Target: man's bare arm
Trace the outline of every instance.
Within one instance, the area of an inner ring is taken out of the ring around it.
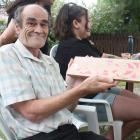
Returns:
[[[98,92],[103,91],[113,86],[115,86],[114,82],[110,82],[105,79],[100,79],[98,76],[97,78],[93,77],[89,77],[81,83],[75,87],[69,90],[66,90],[64,93],[56,95],[57,96],[52,96],[46,99],[40,99],[32,100],[21,102],[11,105],[12,107],[13,108],[20,113],[26,118],[31,121],[36,122],[37,122],[45,118],[46,118],[60,110],[74,103],[80,98],[92,93],[93,94]]]

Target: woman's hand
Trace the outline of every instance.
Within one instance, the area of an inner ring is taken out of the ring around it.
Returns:
[[[121,57],[115,55],[104,53],[102,54],[102,58],[111,58],[120,59]]]
[[[129,53],[121,53],[121,57],[124,59],[130,59],[131,58],[131,54]]]
[[[140,53],[135,53],[137,54],[133,54],[131,57],[131,59],[136,60],[140,60]]]

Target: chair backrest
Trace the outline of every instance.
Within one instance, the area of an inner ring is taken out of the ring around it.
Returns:
[[[51,48],[50,53],[50,57],[53,57],[54,58],[56,54],[58,46],[58,44],[56,44]]]
[[[3,117],[2,116],[0,112],[0,128],[1,134],[3,138],[1,139],[6,140],[17,140],[16,136],[15,135],[12,131],[12,130],[9,129],[9,128],[4,121]]]

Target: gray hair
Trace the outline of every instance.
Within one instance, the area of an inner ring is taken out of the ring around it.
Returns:
[[[50,17],[47,10],[43,7],[37,4],[29,4],[27,5],[21,6],[17,8],[14,14],[14,17],[15,23],[21,27],[22,27],[22,24],[23,20],[22,13],[24,10],[26,6],[32,5],[36,5],[42,8],[43,10],[44,8],[45,13],[46,11],[48,15],[48,19],[50,23]]]
[[[17,8],[14,14],[14,19],[16,24],[18,24],[21,28],[22,26],[22,19],[23,21],[22,17],[22,13],[23,11],[26,6],[21,6]]]

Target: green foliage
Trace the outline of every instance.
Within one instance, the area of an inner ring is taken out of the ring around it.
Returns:
[[[129,21],[130,22],[134,23],[133,24],[133,26],[134,28],[136,24],[137,28],[137,31],[140,32],[140,13],[139,15],[140,11],[140,1],[134,0],[128,0],[130,1],[125,0],[125,1],[127,4],[126,3],[125,9],[124,9],[127,14]]]
[[[49,34],[48,39],[49,51],[51,47],[57,43],[56,39],[55,39],[52,29]]]
[[[6,5],[10,2],[12,1],[10,0],[1,0],[1,3],[4,5]]]
[[[51,9],[53,10],[51,10],[52,12],[51,13],[53,14],[51,15],[53,19],[53,21],[56,17],[60,8],[61,8],[64,3],[64,0],[55,0],[55,1]]]
[[[51,9],[51,25],[50,32],[48,37],[49,49],[55,44],[56,44],[57,41],[56,40],[54,36],[53,28],[56,17],[60,8],[64,3],[64,0],[55,0],[55,1]]]
[[[95,32],[99,33],[103,33],[106,32],[106,33],[111,31],[112,32],[117,32],[115,31],[119,30],[119,25],[120,27],[122,22],[123,22],[120,17],[120,15],[117,15],[117,11],[120,11],[121,7],[116,4],[112,4],[101,2],[100,4],[99,2],[97,6],[95,10],[94,8],[92,13],[93,26],[92,31]]]
[[[139,33],[140,31],[140,13],[139,15],[140,7],[140,1],[134,0],[98,0],[98,3],[95,9],[90,9],[91,17],[93,23],[92,28],[92,32],[101,33]]]
[[[6,21],[1,19],[0,20],[0,34],[3,32],[6,26]]]

